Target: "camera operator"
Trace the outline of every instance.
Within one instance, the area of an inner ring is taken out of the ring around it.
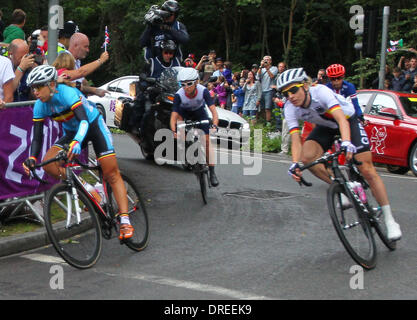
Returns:
[[[45,53],[44,53],[42,48],[45,42],[44,38],[41,34],[41,30],[39,29],[34,31],[29,39],[28,44],[29,42],[29,54],[32,54],[34,58],[37,65],[40,65],[44,63],[45,57]]]
[[[261,108],[265,108],[265,115],[267,126],[271,126],[271,120],[273,103],[272,99],[274,94],[272,86],[275,81],[275,79],[278,73],[278,68],[272,65],[272,60],[271,56],[264,56],[260,64],[260,67],[257,74],[257,79],[261,84],[262,92],[261,96],[260,101]]]
[[[211,49],[208,55],[203,55],[199,62],[195,68],[200,72],[202,73],[202,76],[200,76],[202,86],[203,85],[207,85],[207,82],[208,84],[210,78],[216,70],[217,69],[215,61],[216,59],[216,51]]]
[[[37,66],[34,55],[29,53],[29,47],[25,41],[20,39],[16,39],[11,42],[8,49],[9,53],[9,57],[12,63],[15,74],[15,78],[13,79],[13,83],[14,101],[27,101],[34,97],[31,96],[30,88],[27,86],[26,81],[27,76],[32,69],[32,68]]]
[[[145,60],[147,61],[151,58],[157,57],[160,53],[160,42],[166,40],[173,40],[177,47],[175,55],[182,63],[183,59],[182,53],[180,45],[189,42],[189,35],[184,24],[176,20],[179,13],[179,5],[177,1],[173,0],[169,0],[164,2],[160,10],[157,5],[153,5],[145,16],[146,27],[140,38],[140,47],[145,49]]]

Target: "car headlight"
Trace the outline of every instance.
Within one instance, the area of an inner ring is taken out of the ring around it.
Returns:
[[[242,127],[243,130],[249,130],[250,128],[250,127],[249,123],[244,123]]]

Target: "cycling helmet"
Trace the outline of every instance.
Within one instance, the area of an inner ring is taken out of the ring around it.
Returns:
[[[52,81],[56,81],[58,77],[57,71],[56,71],[55,67],[48,65],[41,65],[36,67],[29,73],[29,74],[27,78],[27,85],[30,87],[34,85],[45,85]]]
[[[194,81],[199,80],[199,74],[197,70],[193,68],[189,68],[189,67],[187,68],[183,68],[178,72],[177,79],[179,82]]]
[[[178,14],[179,10],[179,5],[177,1],[173,0],[166,0],[161,7],[161,9],[169,12],[173,14]]]
[[[165,50],[174,51],[176,50],[176,45],[174,41],[172,40],[163,40],[165,41],[161,41],[160,46],[161,50]]]
[[[291,84],[297,83],[301,83],[306,80],[308,79],[307,75],[303,69],[304,68],[292,68],[294,69],[289,69],[280,74],[280,75],[277,81],[277,90],[281,90],[285,87]]]
[[[326,75],[330,78],[335,78],[340,77],[345,75],[345,69],[343,65],[339,64],[331,64],[326,70]]]

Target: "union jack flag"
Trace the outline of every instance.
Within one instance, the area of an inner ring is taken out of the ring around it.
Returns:
[[[106,25],[105,29],[105,33],[104,42],[102,46],[102,49],[104,46],[105,50],[107,50],[107,45],[109,45],[110,41],[108,30]]]

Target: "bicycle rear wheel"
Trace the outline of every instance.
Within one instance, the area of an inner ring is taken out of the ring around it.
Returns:
[[[92,204],[85,194],[77,190],[78,197],[78,201],[73,200],[71,189],[67,184],[57,184],[46,194],[46,201],[44,213],[45,225],[49,239],[60,256],[69,264],[80,269],[84,269],[92,267],[98,260],[100,256],[102,247],[102,239],[101,226],[97,215]],[[80,221],[77,221],[76,204],[80,207]]]
[[[388,239],[387,234],[387,229],[384,221],[383,220],[383,216],[382,211],[373,196],[370,190],[366,190],[367,200],[366,206],[370,214],[370,223],[372,227],[376,232],[383,243],[390,251],[394,251],[396,248],[397,241],[393,241]]]
[[[123,242],[131,249],[135,251],[140,251],[144,250],[147,246],[149,238],[149,224],[148,217],[146,209],[145,204],[136,186],[130,178],[123,174],[121,174],[122,178],[124,182],[127,193],[128,201],[128,209],[130,222],[134,229],[133,237]],[[114,211],[114,214],[119,212],[118,206],[111,188],[107,183],[109,199],[111,199],[112,207]]]
[[[333,182],[330,186],[327,193],[327,197],[329,212],[334,226],[341,242],[349,254],[358,264],[367,269],[371,269],[375,267],[376,263],[376,246],[368,219],[364,215],[359,206],[355,204],[352,195],[347,195],[344,187],[337,182]],[[342,206],[341,194],[345,194],[349,199],[351,203],[349,206]]]

